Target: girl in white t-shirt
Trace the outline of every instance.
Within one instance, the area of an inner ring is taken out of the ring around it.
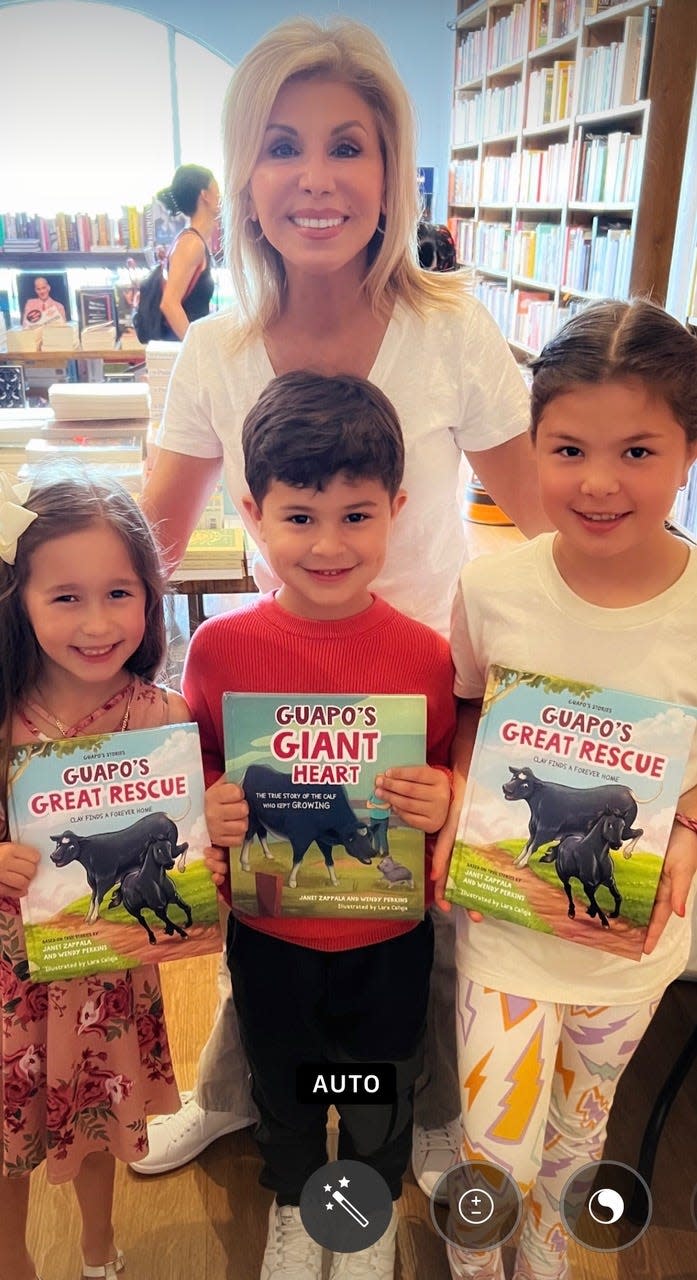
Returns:
[[[541,498],[557,534],[547,534],[502,555],[481,558],[463,569],[452,627],[457,693],[464,700],[457,752],[463,776],[467,772],[488,665],[548,672],[697,707],[697,552],[667,530],[665,520],[697,454],[697,340],[673,318],[647,301],[599,303],[574,318],[549,342],[533,365],[532,424]],[[685,967],[690,943],[691,886],[697,864],[697,744],[693,746],[642,958],[639,963],[498,920],[486,920],[457,909],[458,1059],[464,1129],[462,1160],[481,1160],[504,1167],[527,1198],[513,1280],[559,1280],[568,1275],[567,1238],[559,1209],[563,1190],[575,1171],[602,1157],[608,1117],[617,1085],[667,986]],[[504,1280],[500,1249],[474,1251],[448,1244],[451,1273],[456,1279]],[[446,861],[458,817],[452,812],[434,869],[441,906]]]

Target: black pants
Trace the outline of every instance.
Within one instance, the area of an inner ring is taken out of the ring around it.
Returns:
[[[389,941],[341,952],[319,951],[280,941],[229,917],[227,951],[242,1039],[252,1075],[252,1093],[261,1117],[255,1136],[265,1164],[259,1181],[275,1191],[279,1204],[297,1204],[306,1179],[326,1161],[326,1103],[304,1104],[296,1100],[296,1065],[308,1062],[338,1062],[344,1065],[394,1061],[397,1072],[397,1099],[392,1105],[340,1105],[339,1159],[358,1159],[375,1168],[385,1179],[395,1200],[401,1194],[401,1180],[410,1158],[414,1083],[421,1070],[430,972],[433,954],[433,927],[429,916],[409,932]]]

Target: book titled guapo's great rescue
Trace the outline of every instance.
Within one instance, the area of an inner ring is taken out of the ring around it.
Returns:
[[[227,777],[242,786],[249,806],[248,829],[242,847],[230,850],[233,907],[250,915],[308,917],[421,918],[424,910],[424,834],[402,824],[375,793],[375,778],[389,767],[421,765],[425,762],[426,699],[419,695],[344,696],[227,694],[222,699]]]
[[[37,849],[42,858],[27,895],[20,900],[30,974],[36,982],[126,968],[217,951],[221,943],[215,888],[203,861],[203,851],[209,842],[203,812],[204,783],[197,725],[185,723],[156,728],[31,743],[15,747],[11,755],[9,819],[12,838]]]
[[[492,666],[489,672],[458,832],[447,880],[446,897],[454,903],[509,922],[639,961],[697,723],[697,710],[565,678]]]

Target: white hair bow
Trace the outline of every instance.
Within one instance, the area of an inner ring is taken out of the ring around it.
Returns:
[[[0,472],[0,559],[9,565],[14,565],[16,556],[18,539],[21,535],[37,517],[37,513],[25,509],[23,505],[27,500],[31,487],[31,483],[12,484],[6,473]]]

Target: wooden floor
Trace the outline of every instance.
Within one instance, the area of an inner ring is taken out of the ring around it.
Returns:
[[[191,1165],[169,1175],[144,1179],[119,1166],[115,1210],[118,1242],[127,1255],[129,1280],[258,1280],[270,1194],[258,1187],[259,1161],[249,1131],[220,1139]],[[697,1235],[690,1218],[690,1198],[697,1181],[697,1070],[693,1070],[670,1115],[659,1150],[653,1184],[654,1216],[652,1225],[637,1245],[615,1256],[573,1249],[573,1280],[694,1280],[697,1275]],[[697,1019],[697,983],[678,983],[668,992],[647,1035],[623,1079],[613,1114],[607,1156],[631,1164],[636,1161],[644,1119],[667,1069]],[[168,1020],[180,1087],[192,1085],[199,1051],[207,1033],[215,1002],[214,958],[166,964],[162,969]],[[43,1280],[76,1280],[79,1274],[78,1218],[70,1186],[47,1187],[41,1170],[34,1175],[30,1227],[31,1243]],[[399,1236],[398,1280],[449,1280],[443,1243],[430,1225],[428,1203],[409,1175],[404,1191]]]

